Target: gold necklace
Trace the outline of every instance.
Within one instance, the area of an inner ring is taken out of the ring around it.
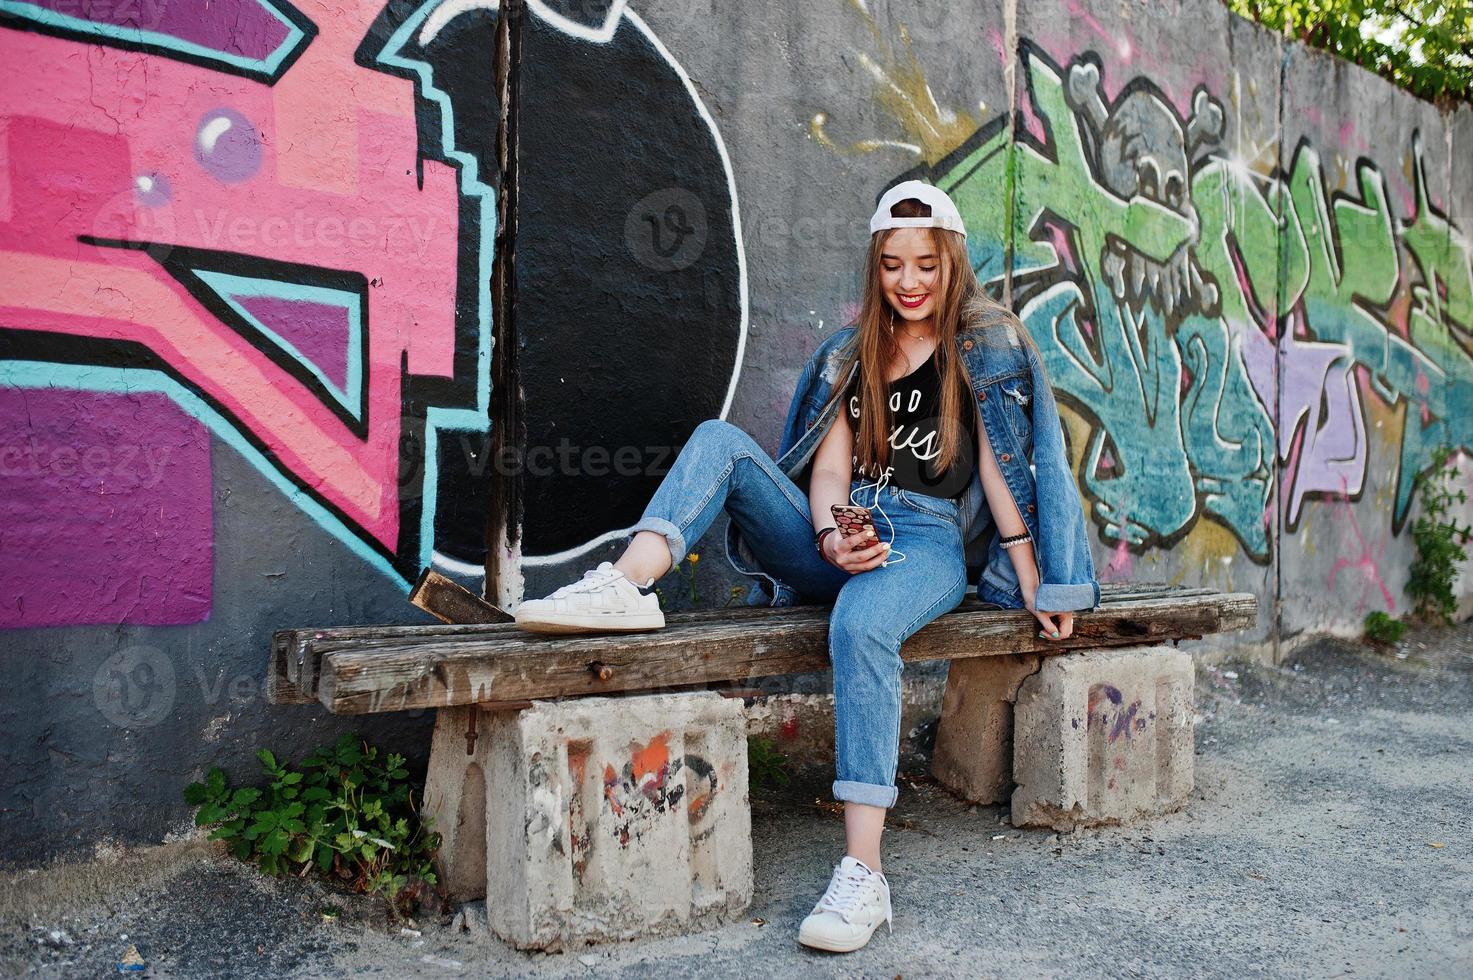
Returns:
[[[931,338],[915,335],[903,326],[901,326],[901,331],[913,339],[925,342]],[[897,323],[893,308],[890,313],[890,327],[892,334]]]
[[[910,363],[910,351],[900,347],[900,356],[906,358],[906,373],[900,375],[903,377],[908,377],[915,372],[917,365]],[[925,337],[917,337],[901,326],[901,330],[908,336],[916,337],[916,340],[925,340]],[[931,354],[928,354],[921,358],[921,361],[927,361]],[[932,352],[935,351],[934,345],[932,345]]]

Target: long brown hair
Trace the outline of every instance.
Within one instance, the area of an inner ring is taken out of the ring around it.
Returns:
[[[935,294],[936,347],[932,355],[940,379],[939,426],[941,439],[935,465],[939,473],[952,465],[961,449],[961,412],[972,411],[968,378],[955,349],[958,333],[978,332],[1012,323],[1026,344],[1032,341],[1014,313],[987,295],[971,265],[963,235],[946,229],[929,228],[940,266]],[[842,364],[830,400],[841,396],[857,362],[860,409],[859,430],[855,434],[854,455],[866,471],[889,466],[891,448],[889,438],[893,425],[886,368],[904,356],[893,331],[894,311],[880,286],[881,258],[885,244],[895,229],[885,229],[872,234],[863,274],[861,307],[855,322],[858,334]],[[930,217],[930,206],[910,197],[897,202],[890,210],[895,217]]]

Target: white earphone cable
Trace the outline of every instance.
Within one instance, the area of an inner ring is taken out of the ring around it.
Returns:
[[[877,513],[885,520],[890,532],[889,543],[893,543],[896,535],[893,523],[880,504],[880,492],[888,483],[890,474],[887,467],[881,474],[880,478],[872,484],[867,483],[851,490],[849,497],[851,504],[855,506],[867,506],[855,499],[855,495],[872,486],[874,490],[873,504],[869,509]],[[881,567],[906,560],[905,554],[892,547]]]

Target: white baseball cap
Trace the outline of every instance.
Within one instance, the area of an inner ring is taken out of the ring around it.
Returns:
[[[948,229],[965,236],[966,232],[960,213],[954,202],[945,192],[933,185],[913,178],[895,185],[885,192],[879,201],[875,211],[870,220],[870,230],[872,234],[885,229],[927,227]],[[900,201],[912,198],[930,206],[931,213],[930,217],[897,217],[890,213],[892,207]]]

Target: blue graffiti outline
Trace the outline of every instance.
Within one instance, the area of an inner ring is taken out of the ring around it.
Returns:
[[[363,333],[362,296],[355,292],[259,277],[244,276],[202,269],[190,269],[191,273],[211,288],[240,316],[315,376],[335,399],[354,417],[361,421],[363,396],[362,355]],[[329,379],[323,369],[299,350],[296,346],[243,307],[236,297],[255,296],[344,307],[348,315],[348,339],[345,386],[341,388]]]

